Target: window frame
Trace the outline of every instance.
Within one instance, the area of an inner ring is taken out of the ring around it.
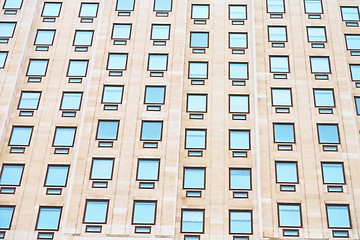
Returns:
[[[97,18],[99,10],[100,2],[81,2],[78,15],[79,18]],[[81,13],[82,8],[83,4],[96,4],[98,5],[97,8],[95,16],[82,16],[80,15]]]
[[[30,58],[28,64],[28,66],[26,72],[26,76],[29,77],[46,77],[47,72],[49,67],[50,59],[38,59],[38,58],[36,59]],[[29,75],[29,72],[32,60],[33,61],[47,61],[45,70],[43,75]]]
[[[180,229],[180,233],[198,233],[203,234],[205,231],[205,209],[200,209],[190,208],[192,209],[186,208],[182,208],[181,210],[181,214]],[[184,232],[183,229],[183,212],[185,211],[202,212],[203,217],[202,224],[202,232]]]
[[[185,131],[185,142],[184,147],[186,150],[190,150],[190,151],[195,149],[206,150],[207,146],[207,129],[195,128],[186,128]],[[187,131],[204,131],[205,133],[205,144],[204,148],[189,148],[185,147],[187,146]]]
[[[360,81],[360,64],[349,64],[349,69],[350,73],[351,81],[355,82],[359,82]],[[352,66],[357,66],[359,69],[359,77],[358,75],[359,79],[359,80],[354,80],[353,72],[352,70]]]
[[[5,53],[5,56],[4,60],[3,65],[0,65],[0,69],[4,69],[6,64],[6,63],[9,53],[8,51],[0,51],[0,53]]]
[[[70,168],[70,164],[48,164],[45,176],[43,187],[51,187],[49,188],[56,187],[65,187],[63,188],[67,187],[68,180],[69,176]],[[57,185],[46,185],[47,178],[49,173],[49,170],[50,166],[55,166],[68,167],[66,178],[65,184],[63,186]]]
[[[188,79],[197,79],[204,80],[209,78],[209,62],[207,61],[188,61]],[[200,77],[193,78],[195,77],[191,78],[190,75],[191,63],[201,63],[206,64],[206,76],[204,77],[198,78]]]
[[[318,144],[325,144],[325,145],[329,144],[333,144],[340,145],[341,144],[341,140],[339,128],[339,124],[337,123],[316,123],[317,132],[318,140]],[[335,125],[337,128],[338,142],[336,143],[322,143],[320,142],[320,138],[319,125],[326,125],[324,126],[333,125],[331,126]]]
[[[327,225],[328,229],[352,229],[352,222],[350,209],[350,205],[348,204],[325,204],[325,209],[327,221]],[[329,218],[328,210],[328,206],[332,206],[333,207],[337,206],[340,207],[344,207],[346,206],[348,211],[349,223],[350,227],[330,227]]]
[[[249,62],[234,62],[230,61],[232,62],[228,62],[228,79],[231,80],[249,80]],[[247,68],[246,72],[246,76],[245,78],[239,77],[241,78],[232,78],[231,75],[231,65],[234,64],[245,64]]]
[[[246,151],[251,150],[251,130],[249,129],[235,129],[231,128],[233,129],[229,129],[229,150],[240,151],[238,150],[242,151]],[[231,132],[248,132],[249,140],[249,145],[248,143],[249,147],[247,148],[232,148],[231,145],[232,145],[231,142]]]
[[[98,141],[117,141],[119,137],[118,134],[119,136],[120,120],[108,119],[98,119],[96,134],[96,136],[95,140]],[[100,122],[117,122],[118,124],[117,126],[116,137],[115,139],[111,139],[105,138],[107,139],[102,138],[98,138]]]
[[[356,8],[358,14],[358,18],[360,19],[360,15],[359,8],[358,6],[340,6],[340,10],[342,21],[347,22],[359,22],[359,20],[355,21],[357,20],[344,20],[344,15],[342,9],[345,8]]]
[[[63,94],[62,95],[59,108],[59,111],[80,111],[82,104],[83,96],[83,92],[75,92],[69,91],[65,91],[61,93]],[[73,94],[71,93],[77,94],[81,94],[81,96],[79,105],[78,109],[62,109],[62,107],[64,96],[65,94],[69,94],[67,93]]]
[[[229,234],[232,235],[252,235],[253,233],[253,210],[251,209],[252,210],[238,209],[229,209]],[[250,212],[251,220],[251,232],[249,233],[235,233],[231,232],[231,212]],[[235,240],[235,238],[233,239]]]
[[[248,40],[249,42],[248,36],[248,32],[228,32],[228,48],[231,49],[248,49]],[[245,45],[247,46],[243,47],[231,47],[231,34],[236,34],[243,35],[247,36],[245,38]]]
[[[77,127],[71,126],[55,126],[54,137],[53,136],[52,147],[58,148],[56,147],[74,147],[77,130]],[[59,128],[73,129],[74,128],[75,130],[73,138],[72,144],[71,146],[57,145],[56,146],[54,145],[56,137],[58,127]]]
[[[319,0],[321,5],[321,12],[315,12],[317,13],[313,12],[307,12],[306,7],[306,1],[310,1],[309,0],[305,0],[303,1],[304,3],[304,10],[305,14],[312,14],[310,15],[316,14],[314,15],[319,14],[323,14],[324,12],[324,10],[322,0]]]
[[[334,89],[332,88],[313,88],[314,105],[317,109],[318,107],[321,108],[334,108],[336,107],[335,94]],[[316,101],[316,96],[315,91],[321,91],[323,90],[332,91],[333,103],[334,103],[333,106],[317,106]]]
[[[8,146],[22,147],[26,147],[30,146],[33,133],[34,133],[34,126],[26,125],[13,125],[11,131],[8,143]],[[28,143],[27,145],[18,145],[10,144],[13,134],[13,132],[16,127],[25,128],[31,128],[31,132]]]
[[[184,166],[183,168],[183,172],[182,189],[185,190],[205,190],[206,188],[206,167],[188,167]],[[193,188],[185,187],[185,175],[186,169],[192,169],[203,170],[204,175],[203,182],[203,188]]]
[[[87,75],[89,68],[89,59],[69,59],[69,61],[66,73],[66,77],[74,78],[78,78],[87,77]],[[69,75],[70,65],[71,67],[71,62],[87,62],[86,65],[86,70],[84,75],[72,75],[74,74]]]
[[[332,72],[331,67],[330,56],[310,56],[310,69],[312,74],[331,74]],[[327,59],[328,61],[329,72],[314,72],[313,69],[312,65],[312,61],[311,59],[313,59],[314,58],[318,58]]]
[[[360,41],[360,34],[344,34],[345,43],[346,47],[346,49],[350,51],[354,50],[355,51],[359,51],[360,49],[360,45],[358,48],[352,49],[354,48],[349,48],[349,46],[347,38],[349,36],[357,36],[358,38],[359,43]]]
[[[15,213],[16,205],[0,205],[0,209],[2,207],[8,208],[12,208],[12,215],[10,219],[9,226],[8,228],[0,228],[0,230],[10,230],[12,225],[13,220]]]
[[[161,41],[170,40],[171,28],[171,24],[154,23],[153,23],[151,25],[150,40]],[[153,27],[156,26],[168,26],[169,28],[168,32],[168,36],[167,39],[157,39],[153,38],[153,29],[154,31]]]
[[[282,0],[283,4],[283,11],[281,12],[278,11],[272,12],[269,11],[269,0],[266,0],[266,12],[270,14],[284,14],[286,13],[286,9],[285,0]]]
[[[173,0],[169,0],[170,2],[170,10],[157,10],[155,9],[156,5],[156,1],[158,0],[154,0],[153,9],[154,12],[164,12],[169,13],[167,12],[172,12],[173,4]]]
[[[308,43],[325,43],[329,42],[327,40],[327,33],[326,26],[306,26],[306,30],[307,38]],[[310,29],[314,29],[315,28],[322,28],[324,29],[324,33],[325,41],[310,41],[310,35],[308,30]]]
[[[247,5],[245,4],[229,4],[228,7],[228,19],[231,20],[236,21],[240,21],[244,20],[244,21],[248,19],[247,9]],[[237,7],[245,7],[245,17],[244,19],[240,18],[232,18],[230,17],[231,13],[230,15],[231,12],[230,9],[232,6]]]
[[[108,55],[106,66],[106,70],[111,71],[125,71],[127,70],[128,56],[130,54],[126,53],[119,53],[109,52]],[[119,68],[109,68],[110,58],[111,55],[125,55],[126,57],[125,63],[125,67],[123,68],[117,69]]]
[[[142,120],[141,123],[140,140],[141,141],[152,141],[161,142],[163,137],[164,123],[164,121],[162,120]],[[155,140],[143,139],[142,135],[143,133],[143,123],[145,122],[157,123],[161,122],[160,139],[161,140]]]
[[[144,98],[143,104],[150,105],[159,105],[157,104],[163,105],[165,104],[166,92],[166,85],[145,85]],[[147,88],[153,88],[151,87],[156,87],[160,88],[160,87],[164,88],[163,101],[162,103],[146,103],[146,100]]]
[[[193,49],[194,48],[196,49],[201,48],[209,48],[210,37],[210,33],[209,32],[199,31],[190,31],[190,36],[189,47]],[[205,47],[203,46],[199,47],[195,47],[192,46],[193,34],[207,34],[207,40],[206,45]]]
[[[93,43],[94,36],[94,32],[96,31],[92,30],[87,30],[81,29],[79,30],[75,30],[74,36],[72,44],[72,46],[77,47],[91,47]],[[77,34],[79,32],[90,32],[92,33],[91,40],[89,45],[75,45]]]
[[[21,91],[19,101],[17,106],[17,110],[38,110],[40,103],[42,92],[43,91]],[[40,94],[38,100],[38,102],[36,108],[30,108],[32,109],[26,108],[20,108],[21,101],[22,99],[23,93],[38,93]]]
[[[293,122],[273,122],[273,140],[274,144],[296,144],[296,138],[295,123]],[[276,139],[275,130],[275,125],[292,125],[293,127],[293,138],[294,138],[293,142],[278,142],[274,139]]]
[[[287,27],[286,25],[267,25],[268,41],[268,42],[273,43],[284,43],[288,42],[288,38]],[[270,35],[271,37],[270,32],[270,28],[279,28],[281,27],[285,29],[285,41],[275,41],[271,40]]]
[[[39,208],[36,222],[35,227],[35,231],[41,230],[48,231],[59,231],[61,220],[63,208],[63,206],[39,206]],[[59,216],[57,229],[43,229],[37,228],[39,221],[41,210],[42,209],[60,209],[60,214]]]
[[[302,212],[301,203],[292,203],[278,202],[277,205],[278,222],[279,229],[280,228],[303,228],[303,221]],[[300,225],[301,226],[281,226],[280,223],[281,222],[280,219],[280,210],[279,206],[281,205],[285,205],[298,206],[299,208]]]
[[[34,41],[33,45],[36,46],[53,46],[56,33],[56,29],[37,29],[37,30]],[[39,32],[40,31],[52,32],[54,33],[53,36],[52,40],[50,44],[38,44],[36,43]]]
[[[120,3],[118,2],[122,0],[117,0],[116,2],[115,11],[122,12],[134,11],[135,7],[135,4],[136,0],[129,0],[133,2],[132,7],[132,9],[128,10],[129,9],[124,10],[126,9],[118,9],[119,4]]]
[[[101,104],[122,104],[123,100],[124,90],[124,85],[118,85],[108,84],[104,84],[103,87],[102,95],[101,100]],[[107,87],[122,87],[122,91],[121,98],[119,103],[113,102],[104,102],[105,89]]]
[[[269,55],[269,67],[270,73],[274,73],[276,74],[280,73],[281,74],[286,74],[291,73],[290,64],[290,56],[288,55]],[[280,71],[282,72],[277,71],[273,71],[272,68],[271,59],[272,57],[277,58],[287,58],[287,71]]]
[[[98,181],[98,180],[103,181],[109,181],[113,180],[114,168],[115,168],[114,166],[115,162],[115,158],[103,157],[93,157],[91,161],[91,165],[90,169],[89,180],[93,180]],[[111,175],[110,179],[98,178],[94,178],[93,179],[92,174],[94,167],[94,160],[112,160],[112,166]]]
[[[20,7],[16,8],[5,8],[5,6],[8,0],[5,0],[3,5],[2,9],[7,10],[20,10],[22,7],[24,1],[22,0],[21,1]]]
[[[206,20],[210,19],[210,4],[196,4],[191,4],[191,19],[202,20]],[[193,6],[195,5],[195,6],[197,5],[208,6],[208,18],[193,18]]]
[[[230,114],[235,114],[239,113],[244,114],[249,114],[250,112],[250,95],[242,94],[228,94],[228,100],[229,98],[228,110]],[[248,111],[246,112],[232,112],[231,109],[231,98],[232,96],[239,97],[239,96],[242,97],[247,97],[247,104],[248,102],[247,107]]]
[[[324,185],[346,185],[346,178],[344,166],[344,162],[333,162],[325,161],[321,161],[321,169],[322,177],[322,181]],[[332,164],[330,165],[340,164],[342,166],[342,170],[344,182],[342,183],[333,183],[325,182],[324,171],[323,165],[325,164]]]
[[[10,24],[15,24],[14,27],[13,32],[12,30],[12,35],[10,36],[6,36],[4,37],[0,36],[0,39],[9,39],[14,37],[15,31],[17,26],[17,22],[5,21],[0,21],[0,25],[1,23]]]
[[[84,212],[82,223],[85,224],[107,224],[108,217],[109,213],[109,204],[110,200],[108,199],[86,199],[85,203]],[[107,204],[105,219],[105,221],[103,222],[85,222],[86,212],[87,212],[88,202],[106,202]]]
[[[186,98],[186,112],[189,113],[207,113],[208,111],[208,94],[206,93],[187,93]],[[205,111],[189,111],[189,96],[205,96]]]
[[[133,203],[132,215],[131,222],[132,225],[156,225],[157,211],[158,210],[157,207],[157,200],[134,200]],[[149,203],[155,203],[154,220],[154,222],[152,223],[135,223],[134,220],[135,207],[137,202],[142,203],[144,202]]]
[[[168,70],[169,60],[169,54],[167,53],[149,53],[148,56],[147,67],[147,71],[162,72],[164,72]],[[160,69],[149,69],[150,65],[150,60],[151,56],[152,56],[155,55],[162,56],[160,55],[166,56],[166,58],[165,71],[164,69],[158,70]]]
[[[272,107],[293,107],[293,100],[292,89],[291,87],[287,88],[283,87],[271,87],[271,101]],[[290,105],[286,104],[288,105],[274,105],[274,95],[273,90],[290,90]]]
[[[41,17],[48,17],[52,18],[53,17],[55,18],[60,16],[62,7],[62,2],[44,2],[41,14]],[[47,4],[60,4],[59,12],[57,16],[46,16],[42,15],[44,14],[45,5]]]
[[[250,191],[254,190],[252,188],[252,169],[250,168],[242,168],[234,167],[230,167],[229,170],[229,190],[239,191],[237,190],[246,191]],[[231,171],[233,170],[248,170],[250,174],[249,179],[249,183],[250,187],[248,188],[233,188],[231,182]]]
[[[159,181],[160,170],[160,166],[161,162],[159,161],[162,159],[158,158],[153,158],[155,159],[149,158],[138,158],[137,161],[136,177],[136,181],[142,181],[140,182],[145,181]],[[140,164],[138,163],[141,161],[157,161],[158,163],[157,179],[156,180],[146,179],[139,179],[139,168]]]
[[[131,39],[132,29],[133,28],[132,23],[113,23],[111,34],[111,39],[114,40],[129,40]],[[129,37],[127,38],[115,38],[114,35],[115,26],[119,26],[117,25],[130,25]]]
[[[0,174],[0,180],[1,180],[3,172],[4,172],[4,166],[22,166],[22,168],[21,175],[19,180],[19,184],[13,185],[5,184],[1,184],[0,182],[0,186],[8,186],[17,187],[21,186],[22,179],[24,174],[25,164],[11,163],[6,163],[4,162],[1,167]]]
[[[296,161],[275,161],[275,175],[276,183],[279,184],[299,184],[299,175],[298,162]],[[280,163],[288,163],[295,164],[296,166],[296,175],[297,181],[295,182],[279,182],[278,179],[278,169],[277,164]]]

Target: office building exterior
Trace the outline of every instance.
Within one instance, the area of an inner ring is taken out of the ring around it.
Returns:
[[[127,239],[233,240],[278,239],[359,239],[360,209],[360,148],[359,141],[360,119],[360,55],[359,0],[103,0],[0,0],[0,129],[1,133],[0,168],[0,238],[17,240],[22,239],[98,240]]]

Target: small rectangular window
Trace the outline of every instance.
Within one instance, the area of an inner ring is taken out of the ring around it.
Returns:
[[[84,218],[83,222],[86,223],[91,223],[106,224],[107,220],[107,216],[109,200],[86,200],[86,204]]]
[[[90,61],[86,60],[70,60],[69,63],[67,74],[68,77],[84,77],[87,75],[88,63]]]
[[[274,130],[274,142],[277,143],[295,143],[295,137],[294,124],[292,123],[275,123],[273,124]]]
[[[191,18],[194,19],[209,19],[210,11],[210,5],[194,4],[192,4]]]
[[[189,78],[192,79],[207,79],[208,77],[208,62],[189,62]]]
[[[33,130],[33,127],[21,126],[13,126],[9,142],[9,146],[29,146]]]
[[[359,10],[357,6],[346,6],[340,7],[341,9],[342,20],[345,21],[359,22],[360,21],[359,16]]]
[[[276,182],[279,183],[298,183],[298,177],[297,162],[275,162],[276,174]]]
[[[73,46],[91,46],[92,44],[94,31],[78,30],[76,30],[75,33],[73,44]]]
[[[350,215],[349,205],[340,205],[336,204],[332,205],[328,204],[326,206],[328,224],[329,229],[330,228],[342,228],[349,229],[351,228],[351,224]]]
[[[305,13],[310,14],[321,14],[323,13],[322,2],[321,0],[304,0],[305,8]]]
[[[24,92],[21,92],[20,100],[18,105],[18,109],[21,110],[34,110],[38,109],[41,92],[28,92],[22,91]]]
[[[36,229],[34,230],[53,230],[58,231],[59,229],[60,220],[62,209],[62,207],[56,207],[40,206],[37,220]]]
[[[270,72],[273,73],[288,73],[290,72],[289,67],[290,69],[289,61],[289,57],[287,56],[269,56],[270,60]]]
[[[314,89],[313,92],[314,90],[315,107],[335,107],[334,93],[333,89]]]
[[[199,209],[182,209],[181,216],[181,232],[184,233],[202,233],[205,231],[204,230],[205,210]]]
[[[71,166],[67,165],[48,165],[48,167],[45,182],[44,186],[47,187],[66,187],[67,183],[69,168]]]
[[[230,190],[251,190],[251,169],[243,169],[231,168],[229,169],[230,173]]]
[[[135,0],[117,0],[117,5],[116,10],[119,11],[133,11],[134,9]]]
[[[49,46],[53,45],[55,33],[55,30],[37,30],[37,32],[35,40],[34,45]]]
[[[247,6],[245,5],[229,5],[229,19],[232,20],[246,20],[247,18]]]
[[[207,32],[190,32],[190,47],[193,48],[208,48],[209,42],[209,33]]]
[[[45,2],[43,8],[41,16],[44,17],[59,17],[61,9],[62,3],[60,2]]]
[[[133,213],[132,224],[145,224],[154,225],[156,221],[156,213],[157,201],[134,201]]]
[[[3,9],[21,9],[22,4],[23,2],[23,0],[5,0],[5,2],[3,6]]]
[[[0,52],[0,69],[4,68],[5,66],[6,61],[8,54],[8,52]]]
[[[145,93],[144,104],[164,104],[165,102],[165,86],[145,86]]]
[[[325,73],[326,74],[330,74],[330,64],[329,57],[310,57],[311,68],[311,72],[316,74],[317,73],[321,73],[321,74]]]
[[[250,148],[250,130],[229,130],[230,142],[230,150],[249,150]]]
[[[98,123],[97,133],[96,140],[117,140],[118,136],[119,122],[118,120],[99,120]]]
[[[15,206],[0,206],[0,220],[1,218],[0,225],[0,229],[7,230],[9,230],[10,229],[13,217],[15,208]]]
[[[282,106],[280,107],[287,106],[292,106],[292,93],[290,88],[273,88],[271,89],[272,97],[272,106]]]
[[[63,92],[62,101],[61,100],[60,110],[80,110],[81,101],[82,99],[82,92]]]
[[[97,158],[93,158],[92,163],[90,177],[91,180],[110,180],[112,179],[113,171],[114,159]]]
[[[317,124],[318,133],[319,141],[320,144],[339,144],[340,142],[339,134],[338,129],[338,124]]]
[[[168,54],[149,54],[148,65],[147,71],[167,71],[168,58]]]
[[[112,35],[112,39],[118,39],[125,40],[129,40],[131,36],[132,24],[114,24],[113,26]]]
[[[324,27],[307,27],[308,42],[327,42],[326,33],[326,28]]]
[[[76,128],[77,127],[56,127],[54,137],[53,143],[53,147],[73,147],[75,138]]]
[[[127,61],[128,55],[127,53],[109,53],[108,57],[107,70],[126,70],[127,65]]]
[[[8,39],[13,37],[16,25],[16,22],[0,22],[0,40],[3,39]]]
[[[230,62],[229,65],[229,79],[241,79],[245,80],[249,79],[248,72],[248,63],[244,63]]]
[[[355,97],[355,103],[356,111],[357,115],[360,115],[360,97]]]
[[[47,71],[49,60],[45,59],[30,59],[27,71],[26,76],[37,76],[41,77],[45,76]]]
[[[160,160],[156,159],[139,159],[138,161],[138,165],[136,179],[138,181],[158,181],[159,177],[159,170]]]
[[[238,33],[232,32],[230,33],[229,34],[229,47],[230,49],[237,48],[246,49],[248,46],[247,33]]]
[[[286,26],[268,26],[268,34],[269,42],[287,42],[287,30]]]
[[[140,140],[145,141],[161,141],[162,137],[162,133],[163,123],[162,121],[142,121],[141,133],[141,137]]]
[[[187,112],[207,112],[207,95],[205,94],[188,94],[187,97]]]
[[[238,210],[231,210],[229,211],[230,223],[230,234],[252,234],[252,211]]]
[[[186,129],[185,132],[185,149],[206,149],[206,130],[198,129]]]
[[[347,50],[360,50],[360,35],[350,34],[345,34],[345,38],[346,42]]]
[[[184,170],[183,189],[205,189],[205,185],[206,173],[205,175],[206,169],[204,168],[189,168],[185,167]]]
[[[343,163],[329,162],[322,162],[321,165],[322,166],[323,182],[325,184],[345,184],[345,175],[343,167]]]
[[[279,203],[278,206],[279,222],[279,226],[282,227],[302,227],[301,210],[301,205],[299,204],[287,204]]]
[[[154,0],[154,11],[170,12],[172,9],[172,0]]]
[[[270,13],[285,13],[285,5],[284,0],[267,0],[267,12]]]
[[[99,3],[81,3],[81,5],[79,15],[80,18],[96,18],[97,16]]]
[[[351,77],[352,81],[360,81],[360,65],[352,64],[349,65],[350,69]]]
[[[249,96],[247,95],[229,95],[229,112],[232,113],[249,113]]]
[[[169,40],[170,38],[170,24],[154,24],[152,25],[151,36],[150,40]]]
[[[3,186],[20,186],[21,181],[24,169],[24,165],[20,164],[3,164],[2,169],[0,175],[0,185]]]
[[[106,103],[116,104],[120,104],[122,103],[123,91],[124,86],[108,85],[104,85],[103,93],[102,98],[102,103],[108,104]]]

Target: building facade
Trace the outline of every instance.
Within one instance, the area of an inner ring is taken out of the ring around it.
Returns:
[[[118,239],[244,240],[267,239],[331,239],[336,238],[359,239],[360,209],[359,139],[360,119],[360,55],[359,0],[109,0],[64,1],[58,0],[0,0],[0,142],[0,239],[59,239],[63,240]]]

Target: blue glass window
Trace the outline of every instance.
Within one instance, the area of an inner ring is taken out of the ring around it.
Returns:
[[[93,37],[94,31],[90,31],[76,30],[73,44],[75,46],[91,46],[92,44]]]
[[[289,73],[289,57],[287,56],[270,56],[270,72],[274,73]]]
[[[206,147],[206,130],[200,130],[186,129],[185,138],[186,136],[185,143],[185,148],[188,149],[205,149]]]
[[[331,228],[351,228],[350,222],[350,218],[349,205],[326,205],[327,216],[328,220],[328,227]]]
[[[229,131],[230,135],[230,150],[249,150],[250,148],[250,131],[248,130],[231,130]]]
[[[70,60],[69,63],[67,75],[69,77],[85,77],[87,73],[88,64],[88,60]]]
[[[92,162],[92,166],[91,170],[90,179],[95,180],[111,180],[112,178],[113,171],[114,159],[110,159],[94,158]]]
[[[26,76],[45,76],[46,74],[49,61],[49,60],[31,59],[30,59],[28,68]]]
[[[206,112],[207,110],[207,95],[201,94],[188,94],[187,97],[187,112]]]
[[[284,26],[268,26],[268,32],[269,42],[286,42],[287,40],[287,28]]]
[[[167,66],[168,56],[167,54],[149,54],[148,70],[151,71],[165,71],[167,70]]]
[[[117,0],[117,5],[116,10],[119,11],[133,11],[134,9],[135,0]]]
[[[37,33],[34,44],[37,45],[46,45],[48,46],[53,45],[54,38],[55,34],[55,30],[38,30]]]
[[[14,164],[3,164],[0,179],[0,185],[5,186],[20,186],[20,183],[21,181],[24,168],[24,165]]]
[[[348,50],[360,50],[360,35],[347,35],[349,34],[345,35],[346,45]]]
[[[67,183],[68,174],[69,168],[69,166],[65,165],[49,165],[46,177],[45,184],[46,187],[65,187]]]
[[[0,206],[0,229],[10,229],[10,227],[12,220],[15,208],[14,206]]]
[[[6,60],[8,55],[8,52],[0,52],[0,69],[5,67]]]
[[[44,5],[41,17],[57,17],[59,16],[62,4],[62,3],[45,2]]]
[[[115,120],[99,120],[98,125],[97,135],[96,139],[99,140],[116,140],[118,136],[118,133],[119,121]]]
[[[128,54],[124,53],[109,53],[108,59],[107,70],[125,70],[127,65],[127,60]]]
[[[145,99],[144,103],[147,104],[164,104],[165,100],[165,86],[146,86],[145,89]]]
[[[311,42],[326,42],[327,40],[326,36],[326,32],[325,27],[307,27],[308,41]]]
[[[209,12],[210,6],[208,5],[192,4],[192,13],[191,18],[194,19],[209,19]]]
[[[28,146],[30,145],[30,141],[33,129],[33,127],[26,127],[18,126],[14,126],[10,137],[9,145],[12,146]]]
[[[75,127],[56,127],[53,144],[54,147],[71,147],[73,146],[75,137],[76,129]]]
[[[151,36],[151,40],[168,40],[170,37],[170,25],[168,24],[153,24],[152,27]]]
[[[205,168],[184,168],[184,184],[183,188],[186,189],[205,189]]]
[[[334,96],[334,94],[333,89],[314,89],[315,106],[318,107],[335,107]]]
[[[283,88],[273,88],[271,89],[272,93],[272,105],[275,106],[292,106],[292,98],[291,89]]]
[[[244,211],[230,210],[230,234],[251,234],[252,232],[252,212],[250,211]]]
[[[36,110],[38,107],[41,94],[41,92],[22,92],[20,98],[18,109],[23,110]]]
[[[142,122],[141,135],[141,140],[149,141],[161,141],[162,135],[162,130],[163,122],[161,121],[144,121]]]
[[[267,0],[267,12],[270,13],[285,13],[285,7],[284,0]]]
[[[352,81],[360,81],[360,65],[355,65],[353,64],[349,66],[350,68],[350,70]]]
[[[181,228],[181,232],[186,233],[203,233],[204,231],[204,210],[186,209],[182,209],[182,217]]]
[[[229,33],[229,48],[247,48],[247,33]]]
[[[132,224],[155,224],[156,205],[156,201],[134,201],[134,208],[133,213]]]
[[[304,0],[305,6],[305,13],[312,14],[319,14],[323,13],[322,4],[321,0]]]
[[[232,113],[248,113],[249,111],[249,96],[247,95],[229,95],[229,112]]]
[[[276,182],[279,183],[298,183],[297,163],[295,162],[275,162],[276,170]]]
[[[355,97],[355,101],[356,111],[357,115],[360,115],[360,97]]]
[[[348,6],[350,7],[341,7],[342,20],[345,21],[356,21],[356,22],[360,21],[359,16],[359,11],[358,7],[352,7]]]
[[[319,143],[322,144],[339,144],[340,142],[338,130],[338,125],[336,124],[317,124],[319,139]]]
[[[243,20],[247,19],[247,6],[245,5],[229,5],[229,19],[232,20]]]
[[[189,62],[189,78],[192,79],[207,79],[208,75],[208,63],[206,62]]]
[[[61,107],[60,105],[60,110],[80,110],[80,106],[82,97],[82,93],[78,92],[64,92],[62,98]]]
[[[251,169],[236,169],[232,168],[234,169],[230,169],[230,190],[250,190],[251,188]]]
[[[16,24],[15,22],[0,22],[0,38],[12,38],[15,30]]]
[[[38,222],[37,220],[36,230],[58,230],[60,222],[60,218],[62,210],[62,208],[60,207],[40,207],[39,209]]]
[[[102,103],[112,103],[121,104],[122,102],[123,90],[123,86],[107,85],[104,86],[104,87],[102,99]]]
[[[88,200],[87,199],[86,204],[84,219],[83,223],[106,223],[107,219],[107,214],[109,201],[107,200]]]
[[[172,9],[172,0],[153,0],[155,1],[154,6],[154,11],[171,11]]]
[[[343,164],[341,163],[323,163],[325,162],[321,163],[323,176],[323,182],[326,184],[345,184],[345,180],[344,173]]]
[[[126,40],[130,39],[131,32],[132,26],[131,24],[114,24],[113,27],[112,35],[112,39],[122,39]]]
[[[282,227],[300,227],[302,226],[301,217],[301,213],[300,204],[278,204],[279,222],[279,226]]]
[[[99,4],[97,3],[81,3],[80,14],[79,12],[79,17],[92,18],[98,17],[97,16],[98,8]]]
[[[21,8],[23,1],[24,0],[5,0],[5,2],[3,8],[4,9],[21,9]]]
[[[330,73],[330,66],[329,57],[310,57],[311,67],[311,72],[314,73]]]
[[[232,62],[230,63],[229,64],[229,78],[232,79],[248,79],[248,63],[238,63]]]
[[[295,141],[294,124],[276,123],[274,123],[274,142],[277,143],[294,143]]]
[[[190,43],[190,47],[193,48],[207,48],[208,46],[209,37],[209,33],[207,32],[191,32],[190,35],[190,39],[191,39]]]
[[[136,179],[142,181],[157,181],[159,177],[159,166],[160,162],[159,160],[151,159],[139,159],[138,162],[137,176]]]

